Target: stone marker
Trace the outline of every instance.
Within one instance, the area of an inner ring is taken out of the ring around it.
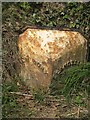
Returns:
[[[19,54],[20,54],[22,58],[23,64],[21,64],[21,70],[20,75],[28,86],[34,89],[42,89],[46,90],[48,89],[52,79],[53,75],[54,75],[60,72],[61,70],[66,64],[78,62],[86,62],[87,46],[87,41],[79,32],[67,30],[46,29],[34,28],[29,28],[26,30],[20,35],[18,40]]]

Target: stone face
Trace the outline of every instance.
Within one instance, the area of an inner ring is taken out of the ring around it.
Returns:
[[[60,68],[63,68],[65,64],[68,64],[74,61],[83,62],[87,61],[86,60],[87,48],[87,40],[78,32],[74,31],[54,30],[36,29],[28,28],[26,31],[19,36],[18,43],[19,52],[22,57],[23,64],[21,66],[21,71],[20,76],[22,77],[26,84],[27,85],[34,89],[47,89],[49,86],[51,82],[53,75],[54,75],[62,69]]]

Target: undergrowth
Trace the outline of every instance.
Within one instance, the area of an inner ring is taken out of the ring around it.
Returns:
[[[69,102],[70,102],[72,99],[74,103],[78,105],[85,105],[86,103],[86,101],[81,100],[85,97],[86,98],[88,98],[89,93],[90,89],[90,64],[89,62],[85,64],[76,65],[78,66],[73,66],[65,70],[59,75],[55,78],[53,78],[53,81],[50,87],[51,89],[51,94],[56,95],[64,95]]]
[[[16,100],[17,98],[18,97],[12,94],[9,93],[15,91],[15,93],[18,89],[18,87],[12,82],[5,82],[4,84],[3,82],[2,91],[3,95],[2,96],[2,116],[5,117],[9,117],[7,116],[11,113],[12,115],[12,112],[16,109],[18,109],[19,105],[18,107]]]
[[[26,106],[23,106],[23,103],[18,101],[18,97],[20,99],[21,96],[17,95],[19,94],[13,94],[19,92],[21,88],[18,88],[23,86],[24,89],[24,85],[25,86],[21,80],[18,82],[20,82],[20,86],[17,85],[17,81],[16,79],[12,79],[12,81],[4,81],[2,87],[2,116],[3,120],[5,118],[23,118],[21,117],[26,116],[30,117],[33,113],[28,107],[29,106],[24,105]],[[26,100],[24,103],[26,104]]]

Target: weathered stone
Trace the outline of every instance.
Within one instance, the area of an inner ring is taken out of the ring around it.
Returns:
[[[87,47],[87,41],[79,32],[67,30],[68,31],[60,30],[51,30],[28,28],[25,32],[20,35],[18,41],[19,53],[20,53],[22,57],[23,63],[21,66],[21,72],[20,74],[24,80],[26,84],[32,88],[37,89],[42,88],[47,89],[49,86],[51,82],[52,78],[52,76],[59,72],[64,66],[66,64],[78,62],[84,62],[86,61]]]

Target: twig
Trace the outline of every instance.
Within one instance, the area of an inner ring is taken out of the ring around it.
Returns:
[[[80,105],[78,108],[77,115],[79,119],[80,116]]]
[[[10,92],[11,94],[15,94],[23,96],[29,97],[33,98],[33,95],[23,93],[19,92]]]
[[[66,115],[69,116],[77,114],[77,112],[73,113]]]

